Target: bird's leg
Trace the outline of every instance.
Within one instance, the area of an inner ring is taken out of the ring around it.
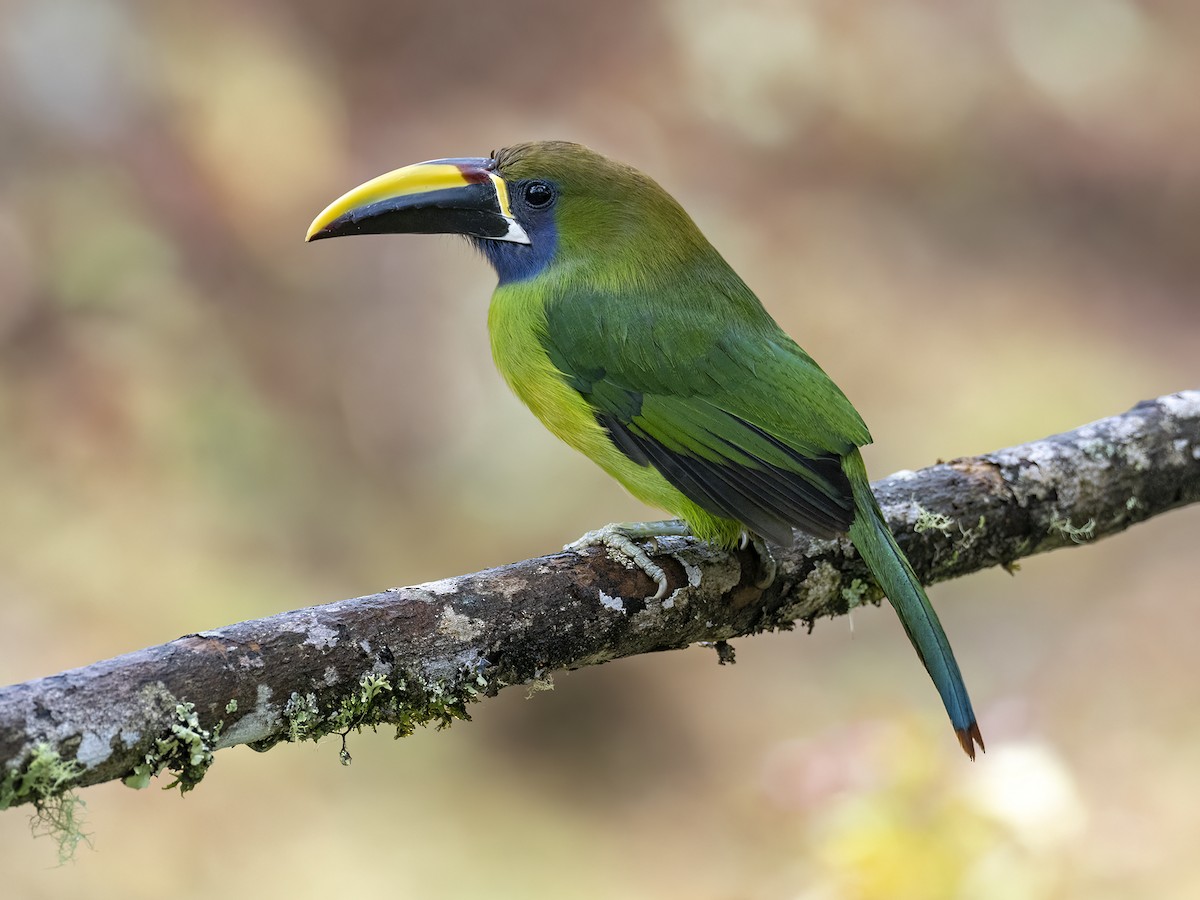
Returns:
[[[636,541],[645,539],[672,536],[687,536],[692,533],[686,524],[678,520],[653,522],[629,523],[613,523],[585,534],[577,540],[567,545],[563,549],[579,552],[599,545],[626,558],[652,578],[657,583],[657,590],[651,599],[660,600],[666,595],[668,584],[663,568],[655,563]]]
[[[748,544],[752,544],[759,561],[759,566],[754,585],[761,590],[765,590],[774,582],[777,572],[777,561],[763,538],[748,531],[743,531],[739,544],[739,549],[744,549]]]

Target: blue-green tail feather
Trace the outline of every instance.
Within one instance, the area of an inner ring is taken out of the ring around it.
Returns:
[[[906,557],[897,544],[883,517],[872,491],[860,453],[855,451],[845,457],[844,468],[851,484],[856,506],[855,517],[849,532],[852,540],[896,611],[907,634],[940,694],[963,749],[974,760],[976,743],[982,751],[984,745],[966,688],[948,640],[937,615]]]

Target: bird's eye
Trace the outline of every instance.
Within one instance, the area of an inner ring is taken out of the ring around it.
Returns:
[[[531,208],[542,209],[551,205],[555,199],[555,193],[551,185],[541,181],[531,181],[524,187],[524,199]]]

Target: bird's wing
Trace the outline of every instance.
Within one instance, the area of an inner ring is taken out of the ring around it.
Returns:
[[[850,403],[817,364],[781,331],[755,301],[749,315],[716,302],[696,302],[679,294],[646,298],[577,294],[548,305],[545,347],[553,363],[590,406],[618,449],[639,465],[651,465],[694,502],[715,515],[740,521],[753,531],[789,545],[792,526],[822,537],[848,530],[855,502],[840,460],[856,446],[871,442],[869,433]]]

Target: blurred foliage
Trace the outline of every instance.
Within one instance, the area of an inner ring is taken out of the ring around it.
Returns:
[[[453,238],[384,238],[302,245],[310,217],[350,185],[404,163],[545,137],[578,139],[654,174],[689,210],[778,318],[837,378],[873,428],[876,474],[1043,436],[1195,383],[1200,346],[1200,53],[1200,8],[1182,0],[843,3],[836,0],[365,3],[4,0],[0,19],[0,679],[16,682],[243,618],[471,570],[553,549],[599,523],[653,515],[543,432],[492,373],[484,324],[491,274]],[[260,896],[863,898],[1195,897],[1200,891],[1195,650],[1198,510],[1173,513],[1104,544],[1029,561],[1017,579],[990,572],[935,591],[976,700],[990,752],[972,767],[961,758],[934,696],[890,612],[866,610],[815,631],[742,641],[732,670],[698,649],[557,677],[558,690],[526,701],[518,690],[478,708],[475,723],[393,744],[387,735],[355,738],[351,770],[339,766],[336,745],[222,752],[206,783],[186,799],[111,785],[85,792],[95,849],[57,870],[53,843],[30,840],[20,811],[0,816],[0,865],[9,897],[201,897],[238,885]]]

